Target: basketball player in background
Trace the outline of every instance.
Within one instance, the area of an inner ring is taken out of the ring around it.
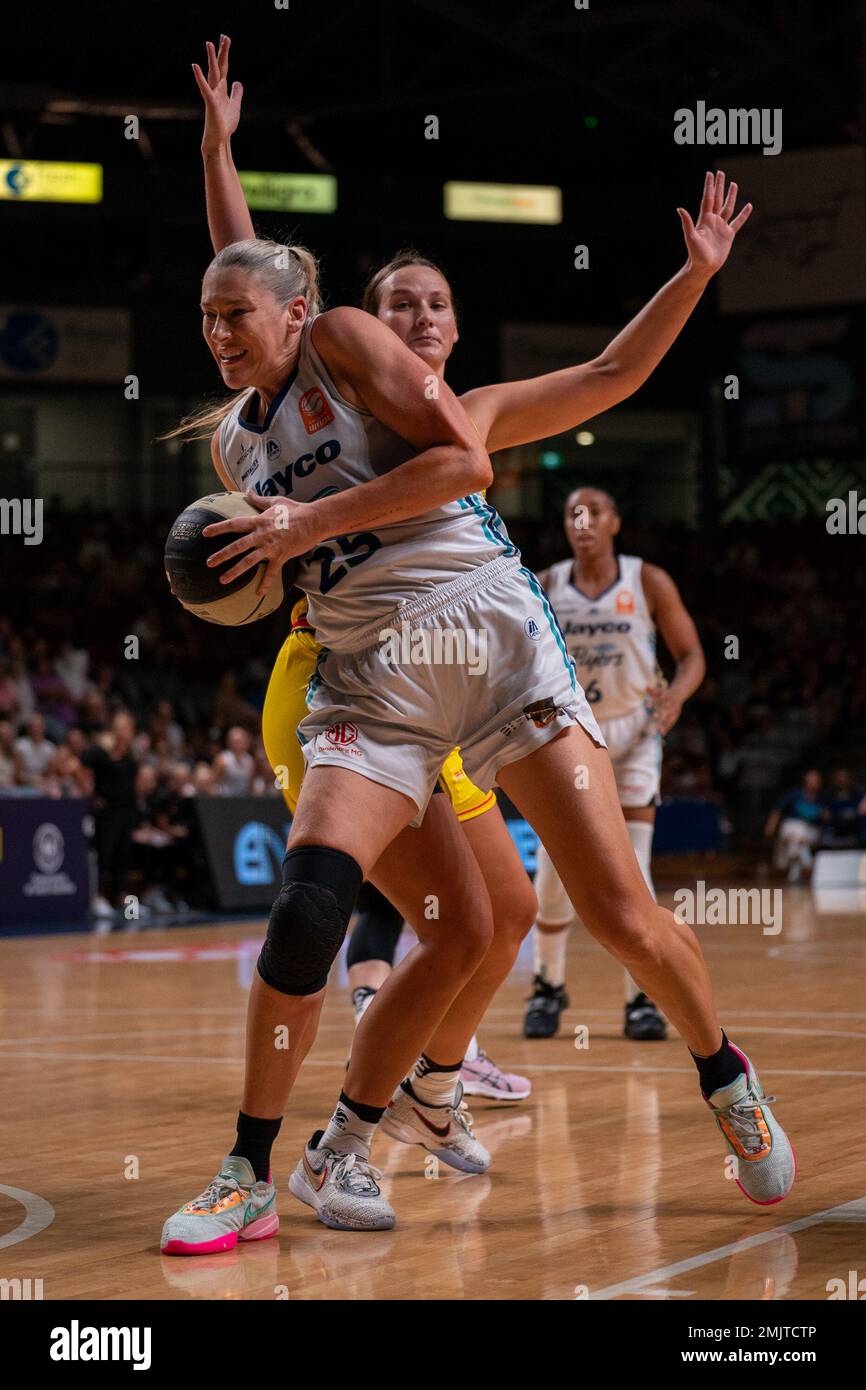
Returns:
[[[606,739],[628,832],[649,891],[655,897],[651,873],[651,851],[661,772],[662,738],[678,720],[683,705],[703,681],[706,665],[697,631],[669,574],[635,556],[617,555],[613,544],[622,524],[614,499],[598,488],[580,488],[568,495],[564,512],[564,530],[573,555],[540,573],[582,685]],[[536,884],[540,912],[534,930],[534,991],[526,1010],[523,1034],[528,1038],[553,1037],[558,1031],[561,1013],[569,1005],[565,984],[565,958],[569,927],[576,913],[543,845],[539,845]],[[625,1036],[634,1040],[664,1040],[667,1029],[661,1013],[625,971]],[[656,659],[657,629],[677,666],[671,684],[664,683]]]

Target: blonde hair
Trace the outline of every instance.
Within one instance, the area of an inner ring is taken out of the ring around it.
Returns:
[[[313,317],[321,311],[318,261],[310,249],[298,244],[286,244],[264,239],[248,239],[228,244],[213,258],[206,273],[214,270],[239,269],[250,273],[259,284],[270,292],[281,307],[285,307],[295,298],[302,297],[306,300],[309,316]],[[178,438],[187,440],[208,439],[239,402],[248,398],[255,388],[245,388],[226,399],[204,407],[187,416],[174,428],[159,436],[160,441]]]

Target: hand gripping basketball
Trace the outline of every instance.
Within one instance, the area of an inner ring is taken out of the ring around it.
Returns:
[[[257,592],[263,595],[269,590],[287,561],[306,552],[320,539],[314,528],[312,510],[287,498],[265,498],[249,491],[244,494],[245,499],[261,514],[255,518],[238,517],[207,525],[202,534],[207,537],[240,532],[241,536],[207,559],[208,567],[217,567],[237,557],[241,557],[236,564],[220,576],[220,582],[225,585],[263,562],[267,566]]]

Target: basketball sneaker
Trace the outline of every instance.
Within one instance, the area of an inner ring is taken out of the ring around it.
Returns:
[[[527,1038],[548,1038],[556,1036],[559,1030],[561,1014],[570,1004],[564,985],[552,986],[537,974],[534,978],[534,991],[528,1002],[523,1028],[523,1035]]]
[[[644,993],[640,992],[625,1006],[624,1036],[633,1040],[664,1040],[667,1036],[667,1027],[665,1019],[656,1006],[647,997]]]
[[[454,1103],[442,1106],[434,1106],[423,1103],[415,1096],[408,1081],[404,1081],[396,1090],[380,1122],[380,1129],[392,1138],[407,1144],[421,1146],[450,1166],[467,1173],[482,1173],[491,1165],[491,1155],[472,1133],[472,1118],[463,1099],[463,1085],[458,1081]]]
[[[528,1079],[516,1074],[506,1073],[492,1061],[480,1047],[474,1060],[465,1060],[459,1076],[466,1095],[476,1095],[503,1102],[513,1102],[527,1099],[531,1092],[531,1083]]]
[[[725,1139],[728,1150],[737,1160],[736,1186],[753,1202],[759,1205],[770,1205],[781,1201],[791,1190],[796,1174],[796,1158],[789,1140],[769,1108],[776,1098],[764,1095],[758,1076],[746,1055],[734,1048],[743,1061],[744,1070],[730,1085],[718,1089],[705,1098],[713,1111],[717,1124]]]
[[[320,1130],[313,1135],[289,1181],[289,1191],[299,1200],[314,1209],[324,1225],[336,1230],[389,1230],[395,1225],[395,1212],[380,1191],[381,1172],[357,1153],[340,1154],[331,1149],[317,1147],[324,1132]]]
[[[186,1255],[205,1255],[231,1250],[242,1240],[258,1240],[277,1235],[279,1220],[276,1210],[276,1189],[271,1181],[257,1181],[250,1163],[244,1157],[230,1156],[224,1160],[219,1173],[202,1193],[167,1219],[159,1245],[163,1254]]]

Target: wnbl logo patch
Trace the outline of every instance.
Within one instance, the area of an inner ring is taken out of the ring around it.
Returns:
[[[334,415],[321,390],[317,387],[313,387],[304,392],[298,403],[298,407],[305,430],[309,434],[313,434],[334,421]]]

